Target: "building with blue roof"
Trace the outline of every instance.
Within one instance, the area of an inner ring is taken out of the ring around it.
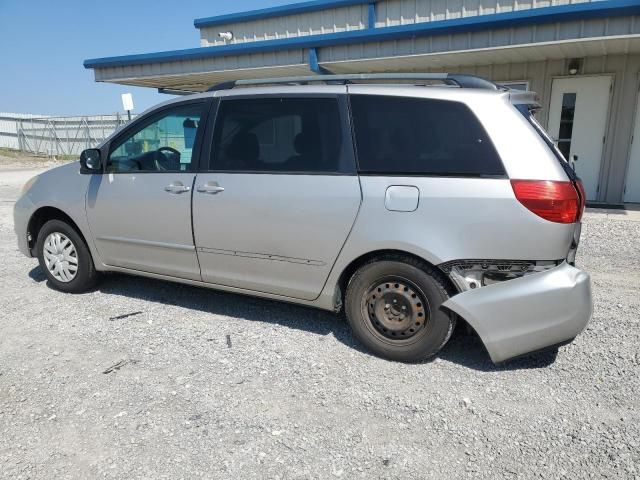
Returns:
[[[96,81],[149,87],[172,92],[200,92],[217,83],[236,79],[333,73],[394,72],[461,72],[479,75],[514,88],[532,90],[539,93],[543,107],[537,116],[566,156],[574,159],[592,200],[609,204],[640,203],[640,140],[640,120],[637,107],[640,82],[640,0],[563,1],[544,0],[313,0],[307,2],[212,17],[196,19],[193,24],[200,31],[200,46],[188,49],[85,60],[85,67],[94,70]]]

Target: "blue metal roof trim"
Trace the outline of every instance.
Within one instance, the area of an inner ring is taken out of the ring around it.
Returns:
[[[310,48],[309,51],[309,64],[310,70],[314,72],[319,74],[322,73],[321,67],[320,66],[318,62],[317,50],[314,48]]]
[[[376,6],[374,2],[370,2],[368,5],[368,23],[367,28],[376,28]]]
[[[344,7],[361,4],[366,4],[376,0],[313,0],[304,2],[242,12],[195,19],[194,24],[195,28],[200,28],[231,23],[242,22],[280,16],[290,15],[334,8]]]
[[[597,2],[565,5],[524,10],[496,14],[411,24],[389,27],[363,29],[335,33],[304,36],[283,39],[271,40],[161,52],[84,60],[84,68],[112,67],[208,58],[306,48],[316,48],[346,44],[387,41],[444,34],[463,33],[492,29],[566,21],[640,14],[640,0],[605,0]]]

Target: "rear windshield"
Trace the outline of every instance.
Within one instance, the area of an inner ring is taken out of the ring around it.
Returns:
[[[505,169],[488,135],[471,110],[464,103],[441,100],[369,95],[351,95],[350,99],[358,160],[361,173],[368,174],[402,175],[465,176],[505,176]]]

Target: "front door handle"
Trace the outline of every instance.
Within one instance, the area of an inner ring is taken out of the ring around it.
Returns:
[[[185,186],[182,182],[177,181],[172,183],[168,185],[164,188],[165,191],[170,193],[177,194],[188,192],[190,191],[190,187],[189,186]]]
[[[211,181],[206,183],[202,185],[197,188],[197,191],[201,193],[214,194],[220,193],[220,192],[224,191],[224,187],[218,186],[220,185],[216,182]]]

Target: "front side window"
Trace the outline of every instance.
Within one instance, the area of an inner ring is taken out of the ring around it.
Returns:
[[[155,116],[150,117],[150,121],[142,123],[139,128],[117,140],[116,144],[112,147],[107,164],[107,172],[117,173],[126,172],[177,172],[190,170],[193,157],[196,135],[200,126],[204,103],[195,103],[168,109]]]
[[[504,166],[486,132],[470,109],[463,103],[446,100],[366,95],[351,95],[351,103],[359,168],[364,173],[374,174],[456,176],[505,176]]]
[[[232,172],[297,173],[350,173],[354,171],[353,158],[348,155],[343,136],[338,101],[334,98],[262,98],[222,100],[218,111],[210,166],[211,170]]]

